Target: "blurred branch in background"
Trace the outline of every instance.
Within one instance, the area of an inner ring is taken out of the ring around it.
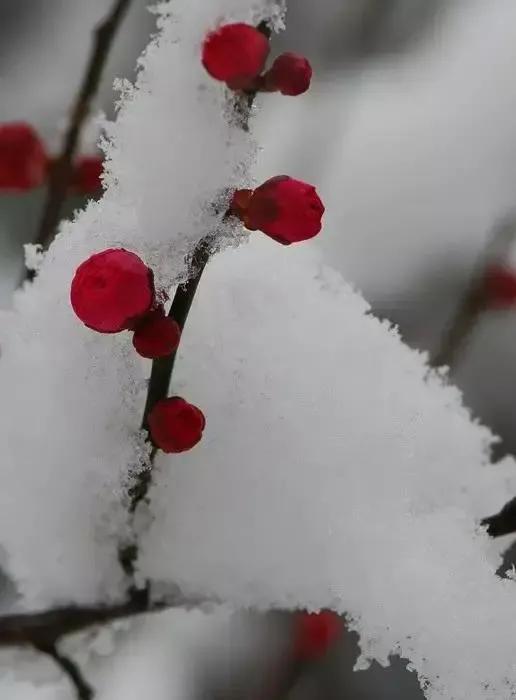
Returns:
[[[42,217],[35,243],[46,249],[53,238],[60,220],[62,208],[68,193],[72,169],[72,162],[77,149],[82,128],[90,112],[92,102],[98,91],[103,71],[106,64],[113,41],[129,7],[130,0],[116,0],[112,10],[104,20],[99,24],[94,33],[94,42],[89,62],[75,103],[73,107],[68,128],[64,139],[62,151],[52,165],[50,176],[50,183]],[[30,270],[26,276],[30,278],[34,275]]]
[[[505,258],[516,236],[516,221],[514,216],[510,216],[495,227],[491,238],[477,265],[469,286],[460,302],[455,315],[451,321],[441,341],[440,347],[436,353],[431,359],[431,366],[436,367],[446,366],[453,371],[480,316],[486,308],[486,272]]]

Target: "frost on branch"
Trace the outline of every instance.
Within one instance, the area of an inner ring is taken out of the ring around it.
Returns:
[[[140,574],[237,605],[261,607],[330,607],[350,615],[361,636],[364,657],[386,661],[391,651],[408,657],[425,684],[428,698],[495,700],[516,693],[511,621],[516,611],[515,582],[494,577],[500,559],[494,544],[475,526],[480,518],[500,508],[516,491],[514,463],[488,467],[491,434],[470,419],[456,391],[427,370],[423,358],[405,347],[393,331],[368,315],[366,303],[320,265],[309,243],[300,249],[284,248],[256,233],[248,246],[223,253],[209,264],[185,332],[172,391],[202,406],[207,418],[203,439],[190,453],[159,456],[151,498],[153,523],[142,536]],[[182,1],[171,19],[168,4],[161,6],[161,33],[145,53],[136,89],[126,87],[117,124],[110,126],[105,198],[64,228],[46,257],[35,285],[17,296],[14,312],[3,315],[0,369],[1,461],[0,531],[8,565],[27,606],[106,600],[125,593],[116,551],[127,524],[125,496],[128,472],[145,467],[146,448],[139,430],[148,368],[132,350],[130,334],[99,335],[82,326],[73,314],[67,294],[75,268],[91,254],[115,246],[135,251],[155,272],[160,289],[186,276],[185,257],[205,234],[221,227],[227,187],[246,188],[254,147],[250,137],[228,121],[227,93],[204,73],[198,58],[203,37],[223,15],[234,21],[257,20],[275,8],[250,16],[251,3],[243,0]]]

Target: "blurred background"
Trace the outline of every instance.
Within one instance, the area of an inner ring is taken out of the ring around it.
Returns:
[[[316,184],[327,207],[325,231],[318,241],[326,260],[368,299],[375,314],[393,321],[407,343],[432,355],[439,350],[446,329],[461,303],[477,264],[501,220],[512,221],[516,211],[516,3],[507,0],[291,0],[286,33],[274,39],[274,51],[291,50],[307,55],[316,70],[312,91],[299,100],[267,95],[273,106],[260,114],[256,128],[262,147],[256,177],[262,180],[282,171]],[[422,697],[416,678],[406,670],[403,660],[394,659],[391,668],[351,672],[358,653],[356,637],[345,632],[344,623],[282,614],[230,614],[220,611],[211,614],[175,612],[142,622],[120,636],[117,653],[93,664],[105,698],[130,700],[146,692],[150,699],[259,700],[345,700],[415,700]],[[52,153],[58,152],[72,103],[88,59],[93,28],[112,7],[112,0],[1,0],[0,11],[0,122],[27,121],[35,127]],[[516,291],[513,301],[481,313],[452,372],[473,414],[501,436],[500,453],[516,453]],[[24,194],[0,194],[0,305],[8,308],[22,269],[24,243],[34,241],[45,196],[44,187]],[[133,78],[136,59],[154,31],[154,21],[143,0],[133,0],[113,47],[94,109],[113,114],[113,77]],[[19,680],[10,682],[8,698],[72,698],[66,685],[36,693]],[[94,154],[98,130],[92,118],[81,140],[81,154]],[[65,216],[84,204],[85,196],[76,195],[68,199]],[[504,251],[504,266],[516,270],[516,250]]]

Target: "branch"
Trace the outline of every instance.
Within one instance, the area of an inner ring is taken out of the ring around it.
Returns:
[[[505,256],[516,234],[516,222],[513,216],[503,221],[494,229],[492,237],[481,257],[467,289],[451,322],[444,335],[439,349],[429,363],[434,367],[446,366],[453,369],[456,365],[460,355],[485,308],[484,278],[486,269],[492,264]]]
[[[65,135],[61,154],[57,158],[52,166],[48,191],[43,213],[35,243],[46,248],[54,238],[59,221],[63,204],[67,196],[73,161],[76,151],[83,125],[90,112],[91,104],[97,93],[103,73],[115,35],[125,16],[131,0],[116,0],[112,10],[94,31],[94,42],[87,68],[71,114],[69,125]],[[31,270],[26,277],[31,278]]]
[[[94,691],[85,680],[79,667],[74,661],[60,653],[54,645],[48,648],[39,647],[38,650],[52,658],[56,664],[70,680],[76,691],[79,700],[91,700],[94,696]]]
[[[152,601],[143,596],[131,598],[124,602],[107,605],[101,604],[90,606],[63,606],[42,611],[4,615],[0,616],[0,647],[30,646],[46,652],[54,647],[62,637],[83,631],[90,628],[118,620],[175,608],[187,609],[201,606],[209,602],[217,602],[195,597],[187,598],[177,591]]]
[[[194,274],[183,284],[178,286],[168,315],[175,320],[183,332],[204,269],[209,260],[214,234],[209,234],[200,241],[193,253],[190,266]],[[141,428],[148,431],[148,416],[157,402],[167,397],[179,346],[170,356],[153,360]],[[147,496],[152,480],[152,468],[157,449],[154,445],[151,451],[149,468],[138,473],[132,486],[129,490],[129,513],[134,514],[138,506]],[[234,108],[240,126],[245,132],[249,131],[249,122],[257,91],[250,91],[236,94]],[[134,568],[138,555],[138,545],[134,542],[119,549],[119,561],[124,571],[130,578],[134,578]],[[268,22],[263,21],[257,27],[268,39],[272,35]],[[137,591],[133,586],[132,591]]]

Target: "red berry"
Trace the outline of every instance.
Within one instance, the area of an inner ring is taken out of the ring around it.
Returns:
[[[293,53],[284,53],[277,58],[270,69],[264,77],[265,90],[278,91],[284,95],[293,96],[297,96],[306,92],[310,86],[312,75],[312,68],[308,60],[303,56]]]
[[[103,333],[115,333],[131,327],[137,320],[151,308],[154,300],[153,273],[136,254],[123,249],[109,249],[93,255],[81,264],[76,270],[71,287],[70,300],[75,313],[86,326]]]
[[[133,345],[135,349],[143,358],[154,359],[167,356],[177,349],[180,340],[181,332],[180,328],[176,321],[169,317],[165,316],[163,309],[155,309],[146,314],[136,328],[133,338]]]
[[[270,43],[264,34],[251,25],[240,23],[224,25],[209,33],[205,39],[202,52],[202,63],[209,74],[215,79],[230,83],[233,89],[244,88],[262,72],[270,49]]]
[[[267,181],[255,190],[249,199],[246,209],[240,203],[240,210],[233,212],[243,221],[247,228],[254,230],[260,230],[275,240],[285,245],[310,239],[320,232],[322,225],[321,220],[325,209],[313,186],[286,176],[278,176]]]
[[[486,304],[490,307],[499,309],[508,308],[516,305],[516,272],[507,267],[498,264],[496,265],[491,265],[486,271],[484,279],[484,295]]]
[[[295,618],[294,637],[294,653],[296,657],[306,659],[315,659],[323,655],[339,637],[342,627],[342,621],[340,617],[331,611],[324,610],[318,613],[310,613],[306,612],[298,613]]]
[[[195,406],[178,397],[172,397],[157,402],[149,416],[148,421],[151,437],[156,446],[167,453],[178,453],[189,450],[197,444],[201,439],[205,424],[204,414]]]
[[[72,178],[72,188],[78,192],[86,194],[96,194],[102,187],[103,160],[101,156],[92,155],[90,156],[82,156],[75,162]]]
[[[43,143],[33,128],[28,124],[21,122],[0,125],[0,190],[23,191],[41,186],[46,178],[48,160]]]

